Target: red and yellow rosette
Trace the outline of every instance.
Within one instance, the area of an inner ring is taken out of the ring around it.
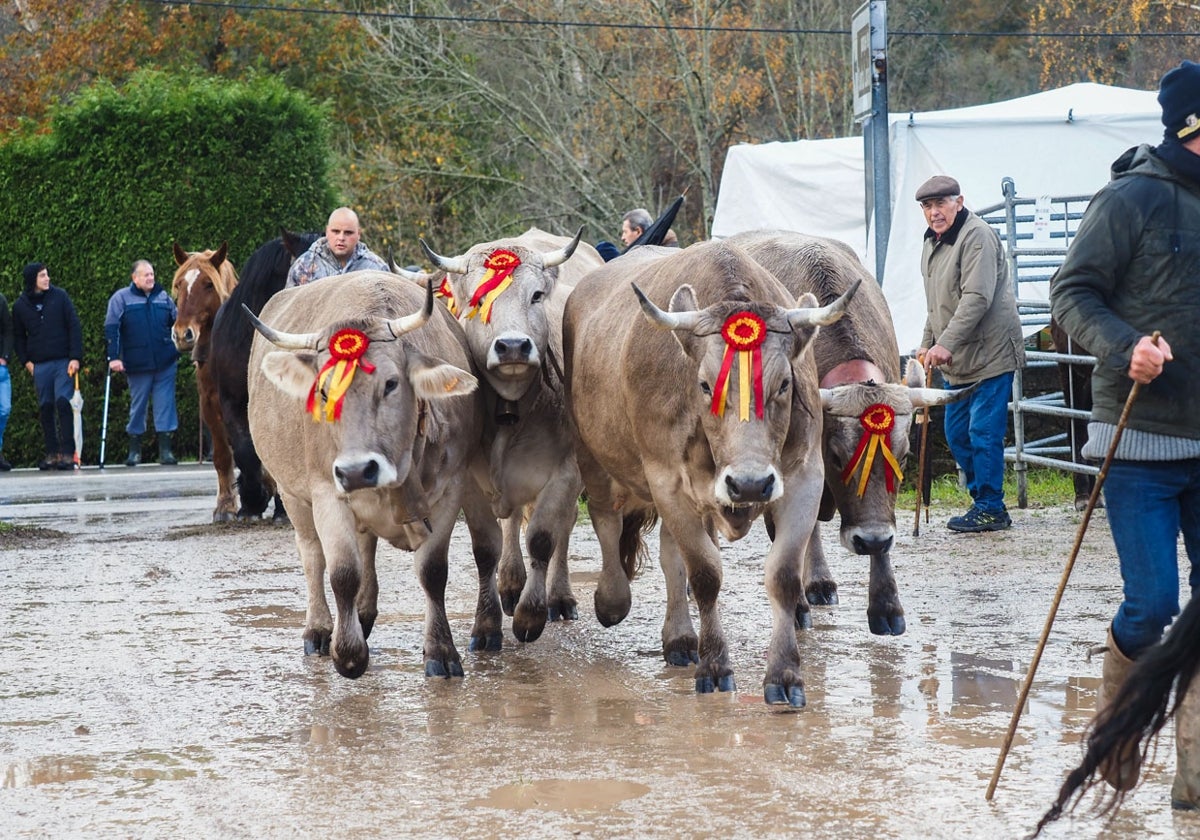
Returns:
[[[507,250],[499,249],[490,254],[484,264],[486,271],[483,279],[475,290],[469,302],[468,318],[473,318],[479,315],[483,323],[489,323],[494,300],[512,284],[512,272],[522,263],[517,255]]]
[[[434,291],[435,297],[441,298],[450,313],[457,317],[458,311],[452,290],[446,277],[443,277],[440,284]]]
[[[345,394],[349,387],[358,368],[369,374],[375,372],[375,367],[363,358],[371,341],[363,332],[353,329],[343,329],[333,335],[329,344],[330,358],[318,373],[308,396],[306,408],[316,422],[323,420],[334,422],[340,418]],[[325,391],[323,407],[317,396],[321,391]]]
[[[883,404],[873,404],[865,409],[859,419],[864,431],[854,455],[842,474],[843,483],[848,485],[855,470],[862,465],[857,491],[859,497],[863,496],[877,450],[881,451],[885,461],[884,470],[887,492],[896,493],[897,481],[903,479],[902,470],[890,449],[889,438],[895,423],[895,414],[890,406]]]
[[[766,336],[767,328],[764,320],[753,312],[743,311],[731,315],[724,323],[721,334],[727,345],[719,374],[714,387],[711,408],[713,414],[723,416],[727,400],[729,377],[735,357],[738,363],[740,388],[739,403],[739,417],[741,421],[749,421],[751,401],[753,395],[756,418],[763,419],[764,414],[761,346]]]

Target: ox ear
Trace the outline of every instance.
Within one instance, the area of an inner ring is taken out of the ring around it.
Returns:
[[[417,396],[424,399],[434,400],[472,393],[477,387],[477,379],[471,374],[453,365],[419,353],[410,352],[408,359],[409,379]]]
[[[296,352],[276,350],[268,353],[262,360],[261,369],[266,379],[287,395],[302,401],[306,400],[311,389],[316,373],[316,354],[311,352]]]

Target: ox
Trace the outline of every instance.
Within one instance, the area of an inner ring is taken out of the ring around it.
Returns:
[[[213,447],[213,463],[218,479],[218,494],[213,516],[213,523],[233,520],[236,515],[233,456],[223,421],[216,385],[209,362],[212,345],[212,325],[217,312],[239,282],[237,274],[227,257],[227,243],[222,243],[219,249],[188,253],[175,242],[173,248],[178,267],[173,278],[172,291],[179,313],[173,328],[175,346],[182,352],[189,352],[195,367],[201,419],[211,432]]]
[[[503,520],[504,544],[499,573],[499,590],[504,611],[512,616],[513,634],[524,643],[538,639],[548,619],[578,619],[577,601],[568,581],[567,549],[582,486],[566,414],[562,370],[562,312],[572,285],[587,272],[604,264],[592,247],[580,244],[581,230],[573,239],[531,229],[519,237],[478,244],[459,257],[442,257],[422,242],[431,261],[444,272],[478,372],[483,376],[485,405],[484,438],[491,464],[484,485],[491,494],[494,514]],[[523,511],[527,515],[526,540],[531,572],[527,577],[521,550],[520,530]]]
[[[899,469],[909,450],[909,430],[914,409],[960,400],[969,389],[949,391],[901,385],[900,358],[890,311],[884,296],[851,249],[837,240],[783,231],[752,231],[729,238],[779,279],[792,295],[811,293],[820,301],[833,301],[853,287],[858,289],[840,321],[820,331],[813,344],[824,414],[822,448],[825,465],[825,493],[805,564],[806,599],[801,602],[796,621],[802,626],[811,626],[807,604],[837,604],[837,588],[825,559],[819,532],[820,521],[830,521],[836,508],[840,516],[840,542],[851,553],[871,556],[867,612],[870,631],[878,635],[900,635],[907,629],[890,558],[895,535],[895,501],[902,475]]]
[[[629,579],[622,571],[622,533],[632,521],[657,513],[661,520],[660,561],[667,579],[667,614],[663,629],[664,657],[672,664],[698,656],[694,687],[702,693],[735,688],[717,603],[722,578],[718,533],[730,541],[744,537],[757,517],[768,512],[775,522],[775,538],[765,562],[765,586],[772,610],[772,632],[767,656],[764,697],[769,704],[805,705],[795,624],[796,607],[804,597],[801,562],[815,524],[823,483],[823,465],[819,454],[821,417],[815,365],[808,348],[818,326],[837,321],[851,294],[820,310],[811,294],[796,300],[775,278],[739,248],[711,241],[681,251],[650,246],[636,249],[584,277],[569,297],[563,321],[569,407],[577,434],[577,455],[588,498],[588,508],[602,551],[602,570],[595,597],[597,615],[606,626],[622,620],[631,606]],[[689,583],[699,611],[700,635],[693,632],[686,596]]]
[[[254,519],[260,517],[274,496],[274,520],[286,521],[286,512],[269,476],[265,476],[248,427],[247,371],[254,329],[242,310],[243,305],[254,315],[258,314],[268,299],[283,288],[293,259],[303,253],[319,235],[315,233],[293,233],[283,230],[280,236],[265,243],[253,252],[242,268],[239,282],[216,313],[211,326],[212,341],[208,356],[209,375],[215,384],[223,426],[237,470],[238,519]]]
[[[450,632],[444,603],[449,539],[459,510],[464,508],[472,531],[481,592],[471,639],[485,646],[500,639],[501,615],[494,579],[500,532],[470,474],[471,460],[478,457],[481,407],[463,334],[443,307],[434,307],[431,288],[422,290],[385,272],[364,271],[279,292],[265,305],[259,318],[249,365],[249,425],[263,463],[275,479],[293,524],[309,591],[304,636],[306,653],[329,652],[339,673],[355,679],[368,667],[369,651],[366,641],[377,617],[376,547],[380,538],[415,554],[414,568],[426,598],[424,657],[426,676],[462,676],[462,666]],[[336,621],[332,620],[324,589],[325,568],[336,605]]]

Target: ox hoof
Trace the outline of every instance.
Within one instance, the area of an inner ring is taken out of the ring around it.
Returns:
[[[512,632],[517,639],[524,643],[535,642],[542,634],[546,624],[544,611],[539,612],[540,621],[525,618],[524,611],[520,611],[514,618],[512,625]]]
[[[810,610],[804,605],[798,605],[795,612],[795,628],[798,630],[807,630],[812,628],[812,619]]]
[[[361,676],[367,669],[369,662],[369,653],[364,647],[363,654],[359,657],[353,657],[345,662],[335,659],[334,664],[337,671],[344,677],[351,679],[356,679]]]
[[[664,658],[667,665],[678,667],[686,667],[690,665],[699,663],[699,658],[698,653],[695,649],[689,650],[674,649],[670,650],[664,650]]]
[[[833,580],[810,583],[806,588],[805,592],[807,601],[810,605],[823,606],[838,605],[837,585]]]
[[[483,635],[473,635],[470,640],[469,646],[469,650],[474,651],[498,651],[502,650],[503,644],[503,637],[501,632],[497,631]]]
[[[213,512],[212,520],[213,524],[219,524],[236,521],[236,514],[231,511],[218,510]]]
[[[886,636],[896,636],[904,634],[906,630],[906,623],[903,615],[889,616],[868,614],[869,628],[872,634]]]
[[[695,687],[696,693],[703,694],[712,693],[717,690],[724,692],[730,692],[735,691],[735,681],[732,674],[727,674],[715,679],[711,676],[697,677],[695,681]]]
[[[574,601],[568,602],[565,601],[559,604],[551,604],[548,609],[548,620],[552,622],[561,621],[575,621],[579,619],[577,605]]]
[[[441,677],[445,678],[456,677],[464,677],[464,672],[460,662],[456,661],[445,662],[431,659],[426,661],[425,666],[425,677]]]
[[[328,656],[330,652],[330,639],[329,635],[325,635],[318,639],[304,638],[304,651],[306,656],[313,655]]]
[[[803,708],[806,704],[806,697],[802,686],[796,685],[790,687],[778,684],[766,684],[764,688],[764,701],[769,705],[787,705],[794,708]]]
[[[519,594],[505,594],[501,593],[501,606],[505,615],[512,617],[515,613],[519,600]]]

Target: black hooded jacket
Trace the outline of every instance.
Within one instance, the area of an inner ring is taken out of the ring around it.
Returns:
[[[32,281],[27,278],[24,293],[13,303],[13,333],[16,356],[21,364],[28,362],[38,363],[61,359],[81,360],[82,354],[82,333],[81,324],[73,304],[65,291],[52,285],[45,293],[36,290],[36,276]]]

